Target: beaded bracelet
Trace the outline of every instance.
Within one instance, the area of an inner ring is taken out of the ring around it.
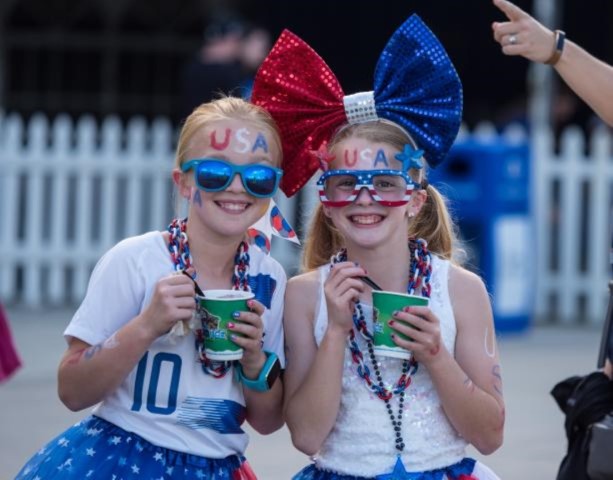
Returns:
[[[562,54],[564,48],[566,35],[564,31],[560,30],[555,30],[555,36],[552,53],[548,60],[545,61],[545,64],[551,65],[555,65],[559,60]]]

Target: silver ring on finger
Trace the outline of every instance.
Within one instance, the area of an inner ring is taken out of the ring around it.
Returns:
[[[516,45],[518,41],[517,36],[516,34],[511,34],[508,39],[509,45]]]

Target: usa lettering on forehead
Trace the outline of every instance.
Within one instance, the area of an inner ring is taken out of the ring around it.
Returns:
[[[373,150],[369,148],[361,149],[353,148],[355,149],[344,149],[343,156],[344,166],[351,167],[357,163],[358,157],[362,160],[367,161],[372,161],[373,168],[389,168],[389,164],[384,149],[380,148],[373,154]]]
[[[228,150],[237,153],[245,153],[249,152],[254,153],[259,150],[265,153],[269,153],[269,145],[263,132],[257,132],[252,140],[252,132],[246,128],[241,128],[233,132],[231,128],[226,128],[222,132],[215,129],[210,134],[210,147],[221,152]]]

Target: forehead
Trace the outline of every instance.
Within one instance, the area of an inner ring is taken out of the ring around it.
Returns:
[[[376,142],[357,137],[351,137],[343,140],[334,146],[332,153],[336,156],[331,165],[333,169],[359,169],[363,170],[374,169],[400,169],[402,164],[399,160],[395,159],[395,155],[401,151],[388,143]]]
[[[189,156],[193,158],[211,156],[215,157],[222,156],[234,162],[245,158],[253,158],[274,163],[279,163],[280,153],[275,137],[268,127],[252,122],[234,119],[208,121],[206,126],[202,128],[193,136],[189,146]]]

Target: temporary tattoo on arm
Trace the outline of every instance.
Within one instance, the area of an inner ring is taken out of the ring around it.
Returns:
[[[484,347],[486,355],[490,358],[494,358],[496,353],[496,340],[493,328],[491,338],[488,338],[490,330],[489,327],[486,327],[485,332],[484,343]]]
[[[97,344],[86,349],[83,354],[83,358],[87,360],[89,360],[94,357],[97,353],[101,351],[103,347],[103,344]]]
[[[467,376],[464,381],[464,385],[471,394],[475,389],[475,386],[471,379]]]
[[[505,422],[506,416],[506,411],[504,406],[501,406],[500,415],[500,423],[497,428],[498,432],[499,431],[503,430]]]
[[[119,346],[120,344],[116,337],[116,334],[114,333],[108,339],[103,342],[102,347],[106,349],[113,349]]]
[[[492,366],[492,375],[494,376],[494,380],[493,387],[497,393],[501,396],[502,396],[502,378],[501,374],[500,365],[499,364]]]

